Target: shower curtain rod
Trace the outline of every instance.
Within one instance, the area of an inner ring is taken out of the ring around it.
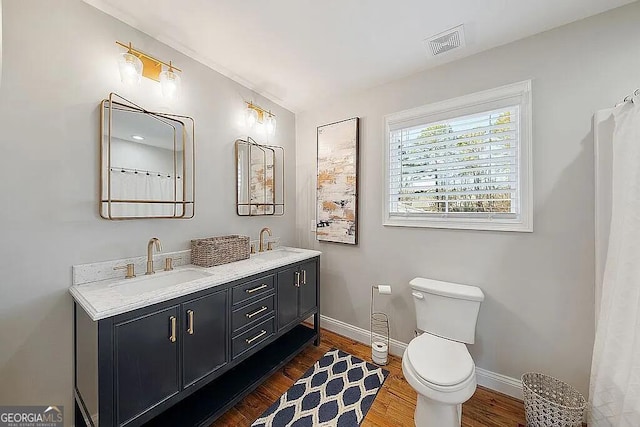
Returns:
[[[111,169],[112,172],[116,171],[120,171],[124,173],[127,172],[136,173],[134,174],[140,173],[144,173],[148,175],[152,175],[151,174],[159,176],[163,176],[166,174],[162,172],[149,171],[145,170],[135,169],[120,167],[113,166]],[[167,178],[171,178],[171,175],[167,174],[166,175]],[[178,174],[177,179],[181,178]]]

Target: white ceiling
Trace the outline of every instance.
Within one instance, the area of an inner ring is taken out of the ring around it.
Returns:
[[[320,100],[374,86],[611,9],[630,3],[636,0],[325,0],[138,0],[83,0],[88,3],[125,22],[293,111],[303,111]],[[427,56],[423,40],[459,24],[465,24],[466,47],[435,58]]]

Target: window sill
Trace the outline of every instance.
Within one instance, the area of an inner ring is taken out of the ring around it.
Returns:
[[[427,219],[407,218],[400,218],[396,217],[392,218],[388,218],[383,222],[383,226],[396,227],[430,228],[445,229],[489,231],[522,232],[533,232],[533,225],[519,220],[510,220],[498,219],[488,220],[485,218],[480,219],[462,218],[457,219],[453,218],[444,218],[440,219],[432,218]]]

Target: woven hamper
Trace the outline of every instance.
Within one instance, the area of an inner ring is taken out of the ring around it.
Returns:
[[[234,235],[229,235],[193,240],[191,242],[191,260],[192,264],[203,267],[211,267],[242,260],[250,257],[250,240],[248,236]]]
[[[586,406],[586,401],[582,394],[566,383],[553,377],[539,373],[530,372],[522,375],[522,380],[527,427],[581,427]]]

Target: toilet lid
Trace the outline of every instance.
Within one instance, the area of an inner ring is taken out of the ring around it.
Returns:
[[[450,386],[459,384],[468,378],[473,372],[474,368],[474,364],[466,346],[462,343],[441,338],[427,333],[424,333],[411,341],[407,348],[407,354],[410,362],[415,371],[421,378],[427,382],[442,386]]]

